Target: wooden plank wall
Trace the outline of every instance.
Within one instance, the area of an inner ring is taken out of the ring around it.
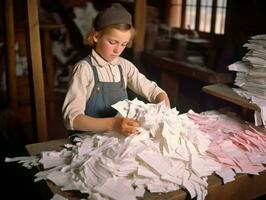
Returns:
[[[15,41],[14,19],[13,2],[13,0],[6,0],[5,5],[5,23],[6,47],[7,51],[6,58],[6,62],[8,67],[7,70],[7,78],[8,96],[8,100],[10,108],[16,112],[18,108],[17,88],[16,79],[16,70]]]
[[[135,0],[134,22],[134,24],[136,31],[137,36],[136,37],[134,43],[133,51],[134,57],[134,61],[136,65],[140,64],[140,57],[141,53],[144,49],[145,32],[146,20],[146,16],[147,0]]]
[[[27,50],[27,54],[29,73],[31,97],[33,99],[32,104],[33,116],[33,120],[35,120],[36,129],[38,137],[38,141],[44,141],[48,140],[47,123],[46,115],[46,111],[44,87],[44,79],[42,63],[42,59],[40,37],[40,33],[38,11],[38,0],[27,0],[26,2],[27,24],[27,28],[26,26],[27,32],[26,36]]]

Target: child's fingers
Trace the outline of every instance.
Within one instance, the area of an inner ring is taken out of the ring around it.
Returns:
[[[128,126],[139,127],[140,125],[138,121],[136,120],[131,119],[127,119],[127,122],[126,122]]]
[[[138,128],[140,125],[138,121],[132,119],[128,119],[126,117],[123,121],[121,128],[122,126],[122,130],[123,134],[128,136],[129,135],[138,133]]]

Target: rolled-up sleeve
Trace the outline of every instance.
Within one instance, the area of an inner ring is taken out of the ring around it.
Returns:
[[[90,71],[91,67],[88,67],[88,63],[85,61],[81,61],[75,65],[70,79],[69,86],[63,105],[62,110],[63,117],[64,123],[67,129],[69,130],[73,130],[73,119],[80,114],[84,114],[85,112],[86,104],[88,96],[90,96],[94,83],[92,72]]]

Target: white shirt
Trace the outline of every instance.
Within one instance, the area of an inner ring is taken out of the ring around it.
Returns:
[[[140,73],[134,64],[127,60],[121,57],[116,57],[113,61],[109,62],[106,61],[96,53],[93,49],[91,55],[92,64],[95,65],[99,76],[99,81],[104,82],[119,82],[121,77],[118,66],[120,63],[122,70],[125,86],[129,88],[137,94],[141,96],[146,98],[149,102],[155,102],[155,98],[159,93],[164,92],[155,82],[148,79],[142,74]],[[80,114],[85,114],[86,103],[90,97],[92,91],[95,85],[93,72],[92,68],[88,62],[84,60],[80,60],[74,67],[70,79],[68,91],[66,95],[62,109],[64,122],[67,129],[69,130],[73,130],[73,122],[74,118]]]

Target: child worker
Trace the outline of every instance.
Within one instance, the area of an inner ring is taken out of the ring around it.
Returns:
[[[126,88],[128,87],[137,94],[146,98],[149,102],[158,103],[164,101],[166,106],[170,107],[170,103],[167,95],[162,89],[158,87],[156,83],[147,79],[144,75],[139,72],[135,65],[120,56],[124,49],[130,46],[133,39],[134,29],[132,25],[132,19],[130,14],[120,3],[113,3],[110,7],[106,8],[97,15],[94,21],[92,30],[87,37],[87,41],[93,48],[91,52],[87,57],[80,61],[74,66],[69,85],[62,109],[65,126],[72,133],[83,132],[94,132],[115,131],[125,136],[138,133],[139,122],[133,119],[125,118],[116,116],[117,112],[111,105],[128,98]]]

